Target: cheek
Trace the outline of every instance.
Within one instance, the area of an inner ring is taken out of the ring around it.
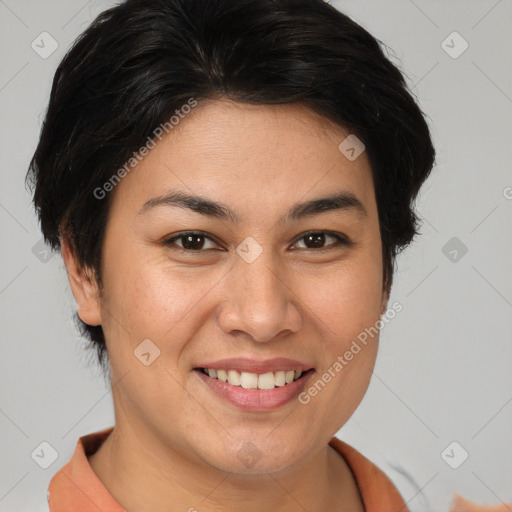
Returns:
[[[316,324],[321,332],[317,333],[318,344],[315,348],[321,364],[316,376],[308,383],[302,402],[305,406],[324,411],[321,416],[335,429],[347,420],[363,398],[370,381],[378,349],[378,330],[375,326],[380,318],[382,295],[382,271],[379,260],[369,255],[354,259],[350,265],[340,266],[339,270],[315,280],[305,279],[303,296],[307,298],[306,303],[315,314]]]
[[[182,273],[161,261],[151,261],[142,258],[138,260],[125,258],[124,263],[112,267],[105,282],[109,297],[104,308],[109,310],[103,325],[105,332],[114,380],[123,379],[118,392],[122,395],[121,402],[130,404],[134,410],[139,410],[144,417],[160,417],[164,423],[172,420],[172,411],[181,410],[185,419],[187,410],[194,407],[181,384],[189,370],[182,362],[181,356],[187,344],[201,324],[198,320],[201,310],[201,300],[212,286],[203,279],[193,279],[189,273]],[[144,358],[145,353],[149,354],[145,365]]]
[[[132,247],[110,252],[111,258],[105,260],[105,286],[108,297],[106,304],[107,313],[103,328],[107,330],[116,329],[117,333],[111,332],[110,338],[129,337],[135,345],[147,338],[154,340],[160,348],[169,348],[169,340],[187,339],[208,319],[216,293],[214,288],[223,289],[222,279],[226,268],[209,268],[189,267],[171,262],[162,255],[150,258],[143,249],[138,251]],[[381,305],[382,271],[380,258],[376,258],[368,250],[346,260],[335,263],[293,269],[287,275],[288,285],[296,296],[297,306],[306,320],[313,314],[309,321],[317,324],[317,328],[324,331],[322,338],[330,339],[328,352],[332,353],[332,349],[341,350],[349,337],[355,336],[378,319]],[[173,350],[181,349],[173,343]],[[122,254],[121,258],[112,256]]]
[[[211,285],[208,280],[197,278],[201,273],[178,268],[163,257],[149,257],[142,251],[133,250],[124,252],[124,257],[120,260],[108,262],[105,268],[105,286],[107,293],[107,301],[105,305],[111,314],[106,320],[119,333],[112,336],[130,337],[135,342],[148,338],[153,339],[160,345],[170,338],[180,339],[177,333],[186,327],[189,313],[193,314],[200,310],[201,299],[207,294]]]
[[[320,274],[315,275],[306,273],[296,282],[300,290],[298,294],[306,305],[315,313],[314,317],[324,326],[327,336],[338,349],[343,347],[349,338],[355,337],[368,326],[373,324],[379,319],[382,302],[382,271],[380,259],[375,259],[369,254],[365,254],[350,261],[343,262],[335,267],[327,268]]]

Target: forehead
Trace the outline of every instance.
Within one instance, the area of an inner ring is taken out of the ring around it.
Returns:
[[[203,196],[233,205],[233,210],[242,211],[248,207],[260,210],[273,210],[273,205],[330,194],[335,190],[344,189],[358,196],[362,202],[371,203],[373,198],[373,183],[369,164],[364,152],[354,160],[349,160],[338,147],[351,134],[346,129],[300,104],[274,105],[252,105],[225,100],[205,100],[181,118],[169,134],[165,135],[122,181],[115,192],[114,203],[122,201],[126,207],[140,207],[150,199],[172,190],[179,190],[183,193]]]

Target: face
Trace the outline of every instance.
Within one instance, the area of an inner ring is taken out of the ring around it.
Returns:
[[[249,473],[284,470],[298,466],[324,446],[356,409],[366,391],[376,357],[378,336],[355,350],[353,340],[378,321],[385,308],[380,234],[371,170],[365,153],[349,160],[337,147],[350,133],[300,105],[256,106],[225,101],[203,101],[151,150],[114,189],[103,250],[103,295],[99,297],[93,281],[83,294],[72,283],[81,319],[92,325],[101,324],[108,344],[117,428],[132,428],[140,439],[152,437],[164,451],[178,453],[199,464],[230,472]],[[222,206],[190,200],[176,201],[180,194],[199,198]]]

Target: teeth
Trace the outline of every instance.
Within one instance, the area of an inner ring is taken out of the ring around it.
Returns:
[[[277,386],[281,386],[285,385],[286,382],[285,377],[285,371],[277,371],[275,374],[275,385]]]
[[[256,389],[258,386],[258,377],[255,373],[242,372],[241,375],[240,380],[240,386],[246,389]]]
[[[241,387],[245,389],[255,389],[268,390],[289,384],[301,377],[303,372],[299,370],[293,370],[272,372],[268,372],[263,374],[259,374],[248,372],[239,372],[235,370],[225,370],[203,369],[203,373],[207,374],[210,378],[217,379],[223,382],[227,382],[232,385]]]
[[[233,370],[229,370],[227,373],[228,377],[228,383],[235,386],[240,386],[240,384],[241,374],[237,371]]]
[[[258,389],[273,389],[275,386],[275,378],[274,373],[270,372],[264,374],[260,374],[258,378]]]

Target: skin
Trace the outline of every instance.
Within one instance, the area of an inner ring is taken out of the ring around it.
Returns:
[[[366,392],[377,353],[377,336],[305,406],[296,400],[270,412],[246,412],[214,395],[192,369],[199,361],[241,356],[259,358],[287,357],[310,362],[317,372],[309,382],[315,382],[350,346],[354,339],[383,315],[389,296],[383,285],[380,231],[371,169],[365,152],[351,162],[337,148],[349,132],[301,105],[258,106],[217,100],[200,102],[114,189],[103,251],[103,295],[89,270],[80,268],[64,239],[62,252],[81,319],[91,325],[103,325],[110,361],[116,422],[114,431],[89,460],[93,470],[115,499],[129,511],[186,510],[212,511],[311,510],[364,511],[357,487],[347,463],[327,442],[353,414]],[[243,218],[239,225],[175,207],[162,206],[138,215],[144,202],[174,189],[199,195],[228,205]],[[295,203],[328,195],[339,190],[352,192],[366,208],[365,217],[351,210],[334,210],[281,225],[277,221]],[[207,232],[200,254],[180,253],[181,238],[171,246],[163,241],[187,229]],[[301,234],[309,230],[330,231],[346,235],[355,244],[339,247],[327,233],[321,249],[309,248]],[[146,367],[132,353],[147,337],[159,348],[161,355]],[[249,264],[234,250],[249,235],[259,243],[264,252]],[[262,456],[254,466],[246,467],[236,454],[250,440]]]

